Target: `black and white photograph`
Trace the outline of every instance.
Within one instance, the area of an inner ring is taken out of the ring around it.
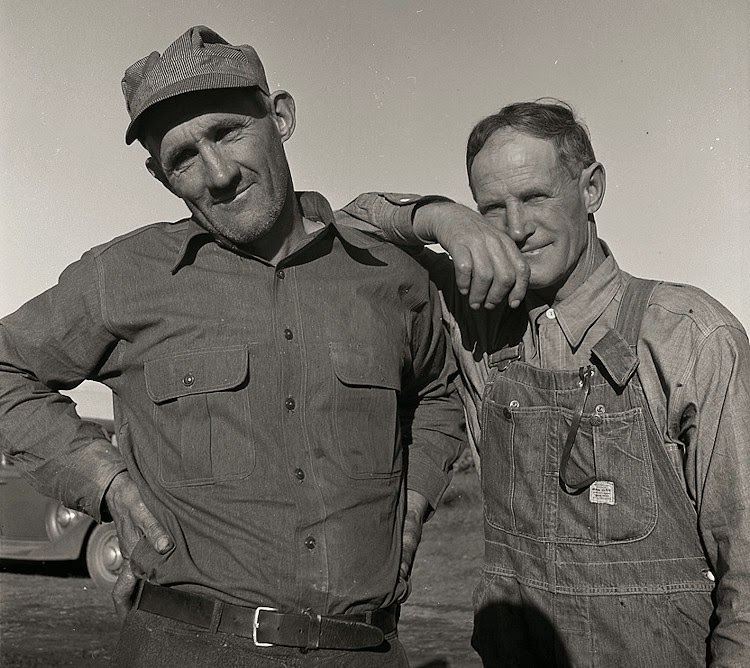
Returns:
[[[747,1],[546,0],[258,1],[0,0],[0,188],[4,205],[0,221],[0,665],[10,668],[378,668],[738,668],[750,665],[750,390],[750,6]]]

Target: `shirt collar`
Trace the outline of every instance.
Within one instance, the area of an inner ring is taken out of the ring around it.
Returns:
[[[620,286],[620,270],[608,247],[603,241],[597,240],[605,254],[606,258],[593,272],[586,281],[569,296],[554,307],[556,318],[571,348],[577,348],[581,343],[586,333],[602,314],[615,297]],[[542,311],[541,307],[533,311]],[[534,312],[535,317],[539,314]]]
[[[205,242],[213,238],[213,234],[209,232],[199,225],[193,218],[185,219],[186,228],[182,243],[176,254],[174,263],[171,269],[173,276],[185,264],[189,249],[194,248],[200,238],[201,242]]]
[[[303,216],[309,221],[320,224],[320,229],[311,233],[302,247],[307,245],[319,237],[330,234],[334,234],[347,243],[362,249],[369,248],[383,244],[380,240],[344,226],[340,226],[335,223],[333,211],[328,201],[320,193],[313,191],[301,191],[295,193]],[[176,254],[175,261],[171,271],[174,275],[180,268],[186,264],[191,251],[197,244],[214,241],[231,252],[231,248],[216,239],[215,235],[201,226],[194,218],[186,219],[186,229],[182,244]]]

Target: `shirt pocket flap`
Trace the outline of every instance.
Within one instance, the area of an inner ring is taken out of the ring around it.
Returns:
[[[338,379],[346,385],[355,386],[370,386],[393,389],[397,391],[401,390],[401,374],[400,363],[393,352],[385,353],[371,344],[331,342],[330,349],[333,368]]]
[[[248,377],[249,363],[247,345],[224,348],[186,352],[148,361],[144,364],[144,369],[147,392],[153,401],[158,404],[173,399],[190,395],[234,389],[241,385]]]

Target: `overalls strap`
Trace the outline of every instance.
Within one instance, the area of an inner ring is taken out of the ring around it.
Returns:
[[[624,294],[618,310],[615,327],[631,347],[636,347],[643,316],[650,301],[653,291],[660,282],[653,280],[631,277],[626,284]]]
[[[624,388],[637,369],[638,361],[636,346],[643,316],[648,305],[657,281],[631,277],[626,284],[622,300],[619,307],[614,328],[608,332],[592,348],[592,353],[606,370],[611,379],[620,389]]]

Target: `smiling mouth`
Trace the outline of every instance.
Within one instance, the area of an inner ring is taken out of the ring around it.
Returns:
[[[548,246],[544,246],[535,248],[527,250],[521,249],[521,253],[524,255],[531,255],[531,256],[539,254],[543,250]]]
[[[218,198],[214,200],[214,203],[218,205],[226,204],[230,204],[234,202],[243,196],[250,189],[253,184],[251,183],[245,187],[240,190],[235,192],[230,195],[223,197]]]

